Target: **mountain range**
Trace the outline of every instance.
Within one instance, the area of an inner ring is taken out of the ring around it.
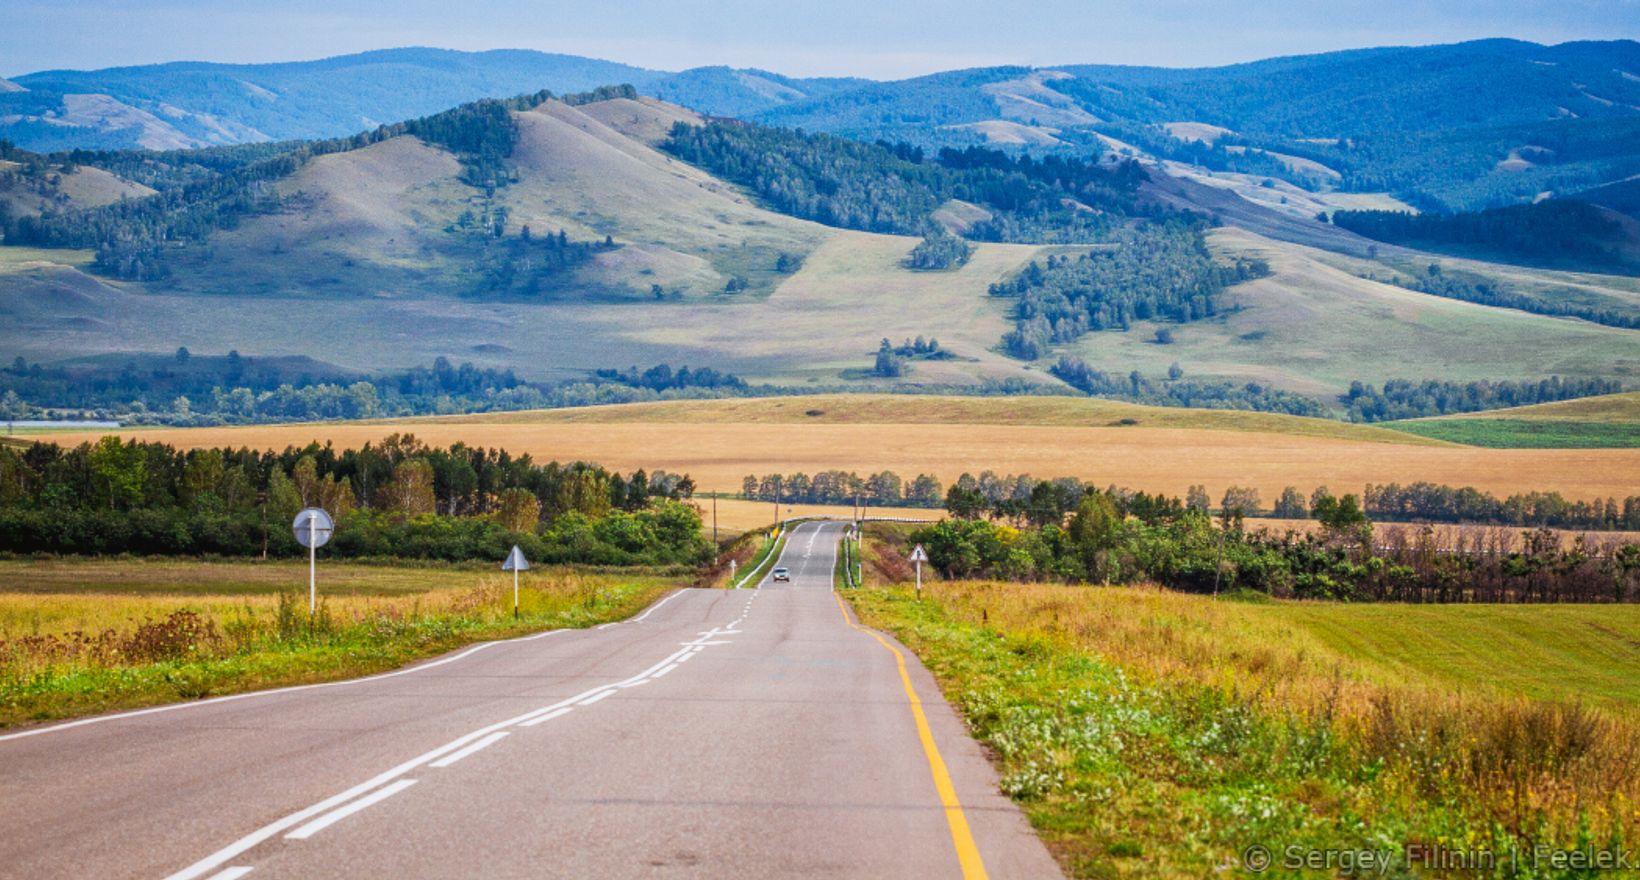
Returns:
[[[473,53],[421,48],[383,50],[316,61],[252,65],[178,63],[89,71],[46,71],[14,76],[0,90],[0,137],[31,150],[150,148],[163,149],[343,136],[485,97],[505,97],[546,88],[563,94],[616,83],[702,113],[869,140],[903,141],[927,147],[985,144],[1010,149],[1084,154],[1110,151],[1190,164],[1207,170],[1256,174],[1314,189],[1392,193],[1408,204],[1434,210],[1477,209],[1591,188],[1640,174],[1640,44],[1630,40],[1543,45],[1511,40],[1485,40],[1453,45],[1355,50],[1195,69],[1073,64],[1044,68],[1002,67],[955,71],[890,82],[845,78],[792,78],[765,71],[714,67],[668,72],[576,56],[513,49]]]

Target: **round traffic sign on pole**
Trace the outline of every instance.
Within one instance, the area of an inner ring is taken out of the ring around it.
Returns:
[[[325,510],[318,508],[308,508],[299,512],[293,523],[293,534],[298,542],[310,551],[310,620],[316,613],[316,549],[328,542],[334,529],[333,521]]]
[[[326,511],[320,508],[307,508],[298,513],[293,523],[293,533],[296,540],[304,547],[316,548],[327,544],[334,529],[333,521]]]

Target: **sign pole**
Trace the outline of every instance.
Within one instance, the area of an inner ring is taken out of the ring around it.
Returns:
[[[316,615],[316,558],[317,536],[317,517],[310,517],[308,521],[309,527],[310,573],[310,619]]]
[[[298,543],[308,547],[310,567],[309,575],[310,625],[316,616],[317,605],[316,598],[316,549],[320,546],[329,542],[334,530],[334,522],[322,508],[306,508],[299,512],[292,524],[293,536]]]
[[[915,564],[916,574],[916,598],[920,603],[922,586],[921,567],[922,563],[928,560],[928,556],[923,546],[919,544],[915,546],[909,560]]]
[[[514,546],[502,564],[502,571],[511,571],[514,576],[514,616],[515,620],[521,617],[520,603],[519,572],[529,568],[529,564],[518,544]]]

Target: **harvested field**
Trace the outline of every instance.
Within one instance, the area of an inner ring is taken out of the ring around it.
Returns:
[[[691,474],[703,491],[737,492],[745,475],[844,468],[862,474],[889,469],[907,478],[929,472],[948,484],[964,472],[1028,473],[1040,477],[1075,476],[1094,482],[1181,495],[1193,484],[1203,484],[1215,497],[1231,485],[1257,488],[1268,502],[1290,485],[1306,493],[1323,484],[1338,492],[1357,492],[1368,483],[1425,481],[1471,487],[1501,495],[1531,491],[1558,491],[1572,500],[1630,496],[1640,484],[1640,449],[1479,449],[1421,441],[1403,434],[1325,422],[1243,414],[1127,407],[1137,424],[1120,426],[1103,416],[1076,424],[994,424],[1029,419],[1015,399],[887,398],[876,410],[830,421],[804,413],[845,407],[850,398],[814,397],[638,405],[437,419],[198,429],[152,429],[130,433],[188,448],[235,446],[278,448],[317,442],[352,448],[403,431],[440,447],[460,441],[548,459],[593,461],[616,469],[658,468]],[[50,434],[52,442],[74,444],[97,437],[101,432]],[[1191,418],[1209,426],[1224,418],[1265,420],[1235,427],[1187,427]],[[937,423],[924,423],[924,407],[945,408]],[[1302,434],[1325,426],[1332,436]],[[1383,434],[1411,442],[1377,442]],[[984,409],[997,406],[995,420]]]

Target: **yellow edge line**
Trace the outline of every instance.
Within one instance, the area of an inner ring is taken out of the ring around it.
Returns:
[[[936,745],[921,702],[913,686],[903,653],[876,631],[855,623],[851,618],[840,594],[833,592],[846,624],[870,635],[894,654],[902,683],[910,704],[919,737],[929,764],[934,783],[944,809],[964,880],[987,880],[988,875],[946,765]]]

